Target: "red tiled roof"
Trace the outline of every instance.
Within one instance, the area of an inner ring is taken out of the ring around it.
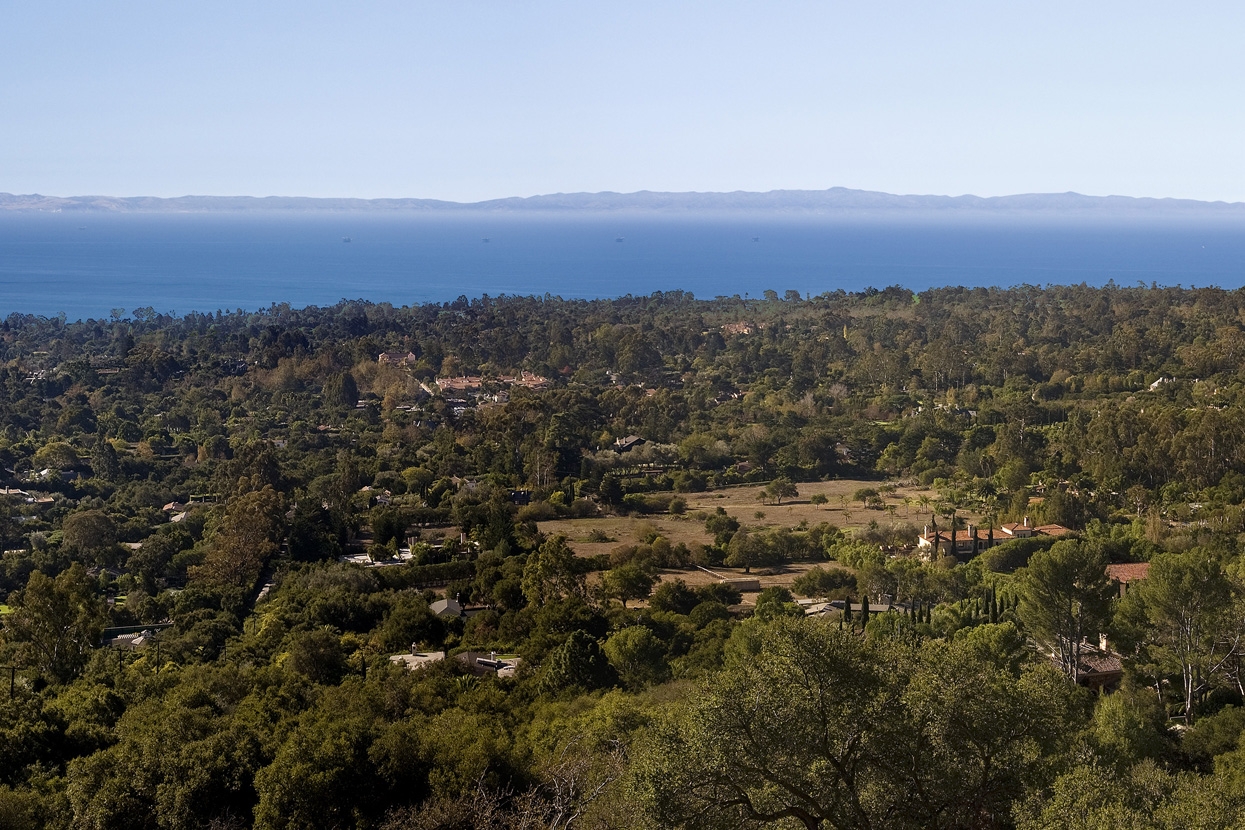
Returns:
[[[1073,532],[1069,528],[1056,524],[1048,524],[1034,528],[1035,532],[1052,536],[1062,536]]]
[[[1081,655],[1079,671],[1082,676],[1110,673],[1121,672],[1123,667],[1121,659],[1118,655],[1111,653],[1095,652],[1083,653]]]
[[[1122,583],[1129,583],[1145,579],[1147,577],[1150,564],[1146,563],[1131,563],[1111,564],[1107,566],[1106,573],[1109,578]]]

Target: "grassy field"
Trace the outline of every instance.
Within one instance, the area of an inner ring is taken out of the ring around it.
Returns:
[[[571,546],[579,555],[590,556],[603,553],[607,554],[620,544],[636,544],[640,536],[653,527],[673,544],[683,543],[689,546],[696,544],[707,544],[712,542],[712,535],[705,532],[703,519],[687,514],[679,516],[663,514],[650,516],[612,516],[588,519],[561,519],[539,523],[539,529],[547,535],[561,534],[566,536]],[[598,537],[609,541],[593,541],[594,530]]]
[[[938,494],[925,487],[900,486],[892,493],[883,493],[884,509],[866,508],[851,497],[861,488],[879,489],[879,481],[837,480],[798,484],[799,496],[778,504],[761,502],[762,485],[748,485],[686,495],[687,509],[683,515],[615,516],[587,519],[561,519],[539,523],[543,533],[565,535],[578,556],[607,554],[620,545],[638,543],[639,538],[655,530],[674,544],[710,544],[713,537],[704,530],[704,518],[720,506],[748,528],[793,528],[806,521],[811,526],[825,521],[845,530],[863,528],[875,520],[880,524],[909,522],[919,528],[928,521],[930,507],[919,506],[922,495],[936,503]],[[713,574],[697,569],[662,572],[662,581],[680,579],[692,586],[718,581],[718,575],[725,578],[756,577],[763,587],[788,586],[816,563],[794,563],[778,569],[761,569],[745,575],[741,568],[712,567]],[[816,494],[826,495],[826,504],[814,504],[809,500]],[[756,593],[744,594],[744,605],[755,602]]]
[[[746,525],[764,527],[796,527],[802,520],[811,524],[829,522],[844,530],[865,527],[874,519],[880,523],[909,521],[919,526],[928,521],[929,509],[919,506],[922,495],[934,503],[939,498],[933,490],[917,486],[897,486],[895,493],[881,493],[886,509],[870,509],[852,498],[856,491],[865,488],[879,489],[880,482],[856,480],[836,480],[798,484],[799,496],[779,504],[763,504],[761,498],[764,487],[756,485],[742,486],[688,496],[688,512],[697,511],[711,512],[719,506]],[[818,494],[826,496],[827,504],[813,504],[809,499]],[[756,517],[757,511],[764,513],[764,517]]]
[[[874,520],[881,524],[910,522],[919,528],[928,521],[930,507],[921,508],[922,495],[934,502],[938,496],[933,490],[916,486],[898,486],[895,492],[882,494],[885,507],[881,509],[866,508],[852,497],[857,490],[864,488],[879,489],[878,481],[836,480],[798,484],[799,496],[779,504],[761,502],[762,485],[745,485],[702,493],[686,494],[687,509],[684,515],[615,516],[587,519],[561,519],[539,523],[542,532],[567,536],[576,552],[582,555],[606,554],[617,545],[635,543],[640,526],[652,525],[673,543],[706,544],[712,540],[703,527],[704,517],[720,507],[749,528],[795,527],[805,521],[811,525],[826,521],[845,530],[863,528]],[[819,493],[827,498],[826,504],[813,504],[810,499]],[[612,541],[591,541],[594,529]]]

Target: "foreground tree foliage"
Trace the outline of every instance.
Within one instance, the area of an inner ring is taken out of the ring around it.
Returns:
[[[1239,614],[1239,608],[1233,608],[1233,589],[1219,557],[1206,550],[1196,549],[1180,554],[1163,554],[1152,559],[1149,577],[1126,597],[1120,608],[1120,629],[1135,642],[1141,663],[1150,667],[1155,676],[1178,674],[1183,692],[1183,708],[1192,721],[1196,705],[1204,699],[1216,677],[1227,664],[1240,656],[1239,629],[1233,614]]]
[[[1048,550],[1035,553],[1018,576],[1018,586],[1022,599],[1018,610],[1020,618],[1029,632],[1057,655],[1060,668],[1073,680],[1081,669],[1081,653],[1092,646],[1108,622],[1112,595],[1116,592],[1106,575],[1107,557],[1103,551],[1077,541],[1060,541]]]
[[[969,644],[920,643],[910,638],[865,641],[848,632],[805,621],[779,619],[758,630],[750,657],[724,669],[683,709],[655,730],[637,763],[637,788],[653,806],[655,819],[685,827],[762,826],[788,819],[810,828],[1006,826],[1014,799],[1049,781],[1076,718],[1071,691],[1049,668],[1037,667],[1014,674]]]

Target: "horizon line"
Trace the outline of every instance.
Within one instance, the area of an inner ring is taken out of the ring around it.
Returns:
[[[195,200],[213,201],[240,200],[259,202],[287,201],[292,202],[342,202],[365,204],[403,203],[462,208],[513,205],[556,199],[632,199],[639,197],[701,199],[717,197],[808,197],[835,194],[874,199],[911,200],[944,200],[951,203],[994,203],[1022,199],[1073,199],[1091,202],[1111,202],[1117,207],[1127,203],[1172,206],[1245,206],[1245,201],[1195,199],[1175,196],[1134,196],[1118,194],[1096,195],[1073,191],[1036,191],[987,196],[972,194],[902,193],[837,186],[820,189],[779,188],[768,190],[707,190],[559,191],[520,196],[513,195],[468,201],[415,196],[379,197],[335,196],[219,194],[185,193],[175,196],[84,194],[62,196],[40,193],[17,194],[0,191],[0,209],[21,208],[21,203],[46,201],[81,204],[85,202],[156,203]]]

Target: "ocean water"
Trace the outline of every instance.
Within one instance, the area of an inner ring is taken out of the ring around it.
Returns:
[[[1245,285],[1245,223],[1162,219],[1125,220],[973,217],[846,218],[807,216],[459,213],[226,214],[0,214],[0,317],[15,312],[80,319],[148,306],[165,313],[260,308],[273,304],[328,305],[343,299],[364,299],[402,305],[483,295],[548,294],[571,298],[609,297],[681,289],[700,297],[760,295],[767,289],[805,294],[901,285],[915,290],[944,285],[990,286],[1103,283],[1238,287]]]

